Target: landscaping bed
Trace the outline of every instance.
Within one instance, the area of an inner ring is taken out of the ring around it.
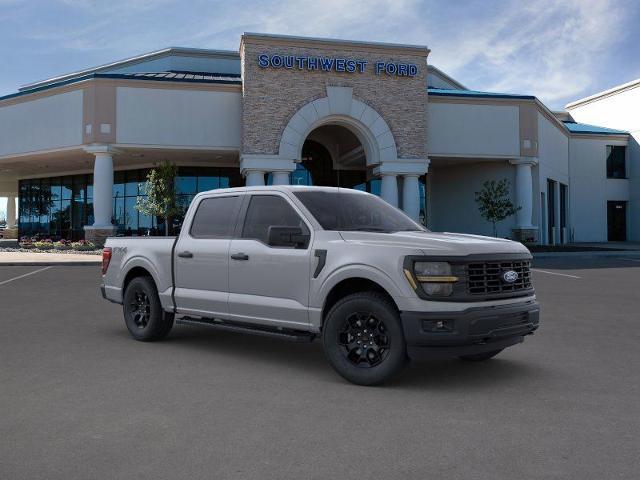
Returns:
[[[24,237],[20,239],[18,248],[10,247],[0,248],[0,252],[21,252],[44,253],[69,254],[77,254],[98,255],[102,253],[102,248],[89,241],[81,240],[77,241],[44,239],[29,237]]]

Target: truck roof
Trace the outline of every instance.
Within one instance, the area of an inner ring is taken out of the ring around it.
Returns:
[[[222,193],[245,192],[270,190],[286,192],[305,191],[318,191],[360,194],[367,194],[365,192],[344,187],[304,186],[306,185],[275,185],[271,186],[258,186],[242,187],[224,188],[200,192],[198,195],[213,193],[219,194]]]

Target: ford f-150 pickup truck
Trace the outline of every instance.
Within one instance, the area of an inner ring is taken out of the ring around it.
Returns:
[[[343,378],[360,385],[380,384],[390,378],[410,359],[457,357],[474,362],[492,358],[505,348],[519,343],[538,328],[539,310],[531,280],[529,251],[522,244],[507,240],[473,235],[430,232],[378,197],[356,190],[322,187],[271,186],[221,189],[198,194],[190,205],[178,237],[108,238],[103,253],[103,298],[122,304],[125,322],[133,338],[142,342],[163,339],[175,323],[205,325],[214,328],[308,342],[320,336],[329,363]]]

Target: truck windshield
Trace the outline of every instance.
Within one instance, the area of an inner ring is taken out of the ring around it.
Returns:
[[[365,231],[389,233],[400,231],[425,231],[423,227],[414,222],[408,217],[379,198],[373,195],[369,195],[324,191],[303,191],[294,193],[325,230],[356,231]]]

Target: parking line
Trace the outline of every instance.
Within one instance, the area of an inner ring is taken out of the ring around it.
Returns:
[[[49,269],[53,267],[52,266],[49,266],[42,268],[22,275],[0,282],[0,286],[19,279],[38,273]]]
[[[554,275],[562,276],[579,279],[580,278],[582,277],[574,275],[560,273],[543,270],[535,269],[531,269],[532,271],[549,274]]]

